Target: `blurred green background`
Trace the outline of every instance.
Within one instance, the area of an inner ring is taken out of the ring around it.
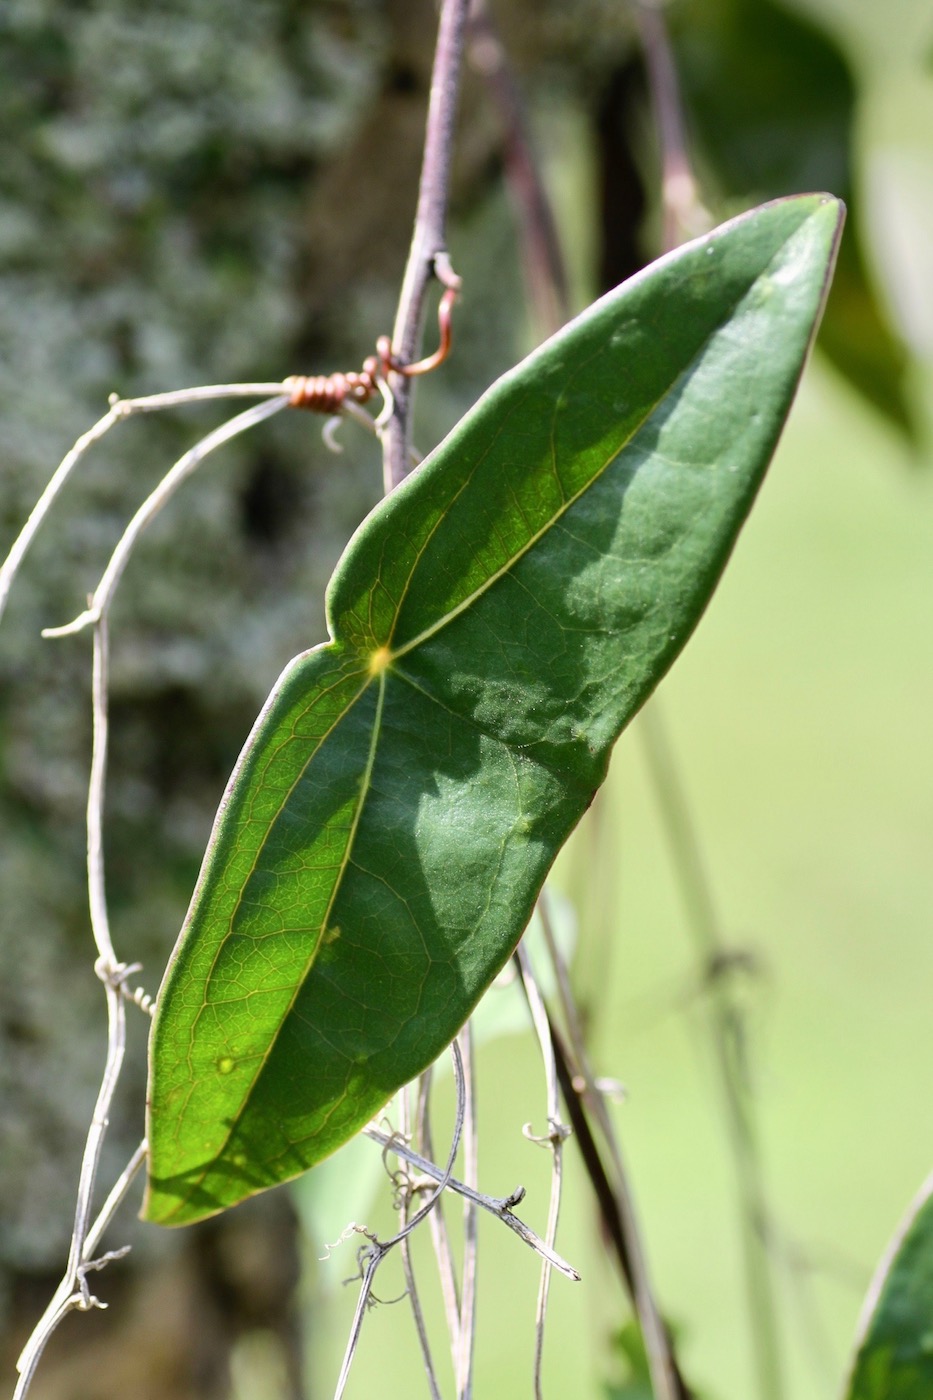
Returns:
[[[933,748],[933,451],[933,17],[925,0],[882,10],[864,0],[674,0],[667,9],[702,200],[717,218],[788,189],[823,186],[847,197],[851,210],[837,292],[771,475],[706,619],[658,696],[659,713],[691,815],[725,943],[740,952],[730,985],[743,1010],[770,1211],[787,1396],[799,1400],[837,1394],[863,1295],[880,1252],[932,1162]],[[240,4],[179,0],[156,15],[115,0],[85,5],[11,0],[0,17],[0,385],[4,429],[0,521],[9,540],[59,455],[99,413],[107,394],[355,365],[390,322],[411,219],[433,33],[428,0]],[[320,595],[338,549],[379,492],[378,463],[347,427],[344,458],[329,459],[313,420],[264,428],[206,471],[139,554],[116,625],[110,872],[116,939],[154,986],[183,912],[215,803],[256,708],[289,655],[321,637]],[[4,1373],[51,1290],[67,1242],[80,1147],[99,1073],[102,1011],[87,949],[82,882],[87,650],[80,642],[38,644],[38,628],[73,616],[134,503],[205,418],[133,425],[90,466],[31,560],[0,636],[0,1301]],[[609,782],[554,873],[577,914],[575,973],[598,1071],[622,1080],[629,1096],[614,1112],[627,1154],[661,1303],[677,1327],[686,1374],[710,1400],[756,1396],[731,1164],[707,1025],[708,1003],[638,721],[621,742]],[[109,1314],[73,1320],[51,1347],[34,1396],[264,1400],[331,1393],[353,1308],[353,1241],[319,1261],[350,1219],[390,1229],[388,1189],[375,1202],[343,1153],[299,1188],[183,1236],[119,1225],[135,1254],[102,1281]],[[658,251],[657,145],[631,13],[624,5],[509,2],[493,7],[513,57],[565,247],[575,306]],[[451,369],[423,389],[418,436],[426,446],[534,340],[504,173],[503,130],[476,73],[467,78],[450,244],[466,286]],[[546,1352],[547,1394],[620,1395],[624,1368],[610,1341],[629,1315],[599,1237],[572,1141],[560,1251],[584,1272],[580,1286],[555,1279]],[[548,1162],[520,1133],[544,1122],[543,1086],[531,1037],[515,1033],[480,1048],[481,1179],[492,1194],[527,1185],[526,1218],[544,1226]],[[482,1221],[477,1397],[529,1393],[536,1260],[492,1222]],[[409,1313],[402,1303],[370,1314],[348,1394],[422,1394],[424,1386]],[[116,1170],[138,1136],[144,1027],[138,1027],[108,1170]],[[395,1298],[401,1276],[391,1260],[376,1291]],[[304,1390],[293,1365],[302,1346],[309,1357]]]

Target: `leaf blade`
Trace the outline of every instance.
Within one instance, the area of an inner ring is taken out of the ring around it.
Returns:
[[[851,1373],[846,1390],[846,1400],[926,1400],[933,1387],[933,1192],[933,1181],[930,1177],[915,1200],[880,1265],[870,1288]]]
[[[176,1224],[199,1217],[301,1171],[340,1145],[448,1042],[515,946],[552,860],[601,783],[616,736],[669,666],[703,610],[752,501],[789,406],[821,305],[840,220],[838,204],[813,196],[767,206],[669,257],[596,305],[492,389],[416,474],[362,524],[335,572],[327,597],[331,642],[288,667],[252,735],[218,818],[208,857],[158,1003],[152,1045],[148,1218]]]

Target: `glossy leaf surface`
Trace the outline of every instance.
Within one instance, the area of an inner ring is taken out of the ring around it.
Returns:
[[[195,1220],[299,1173],[340,1146],[448,1043],[515,947],[552,860],[602,782],[613,742],[676,657],[707,603],[776,444],[822,305],[842,214],[838,201],[811,195],[762,207],[669,256],[597,303],[492,388],[414,475],[362,523],[327,590],[330,642],[296,658],[279,679],[244,750],[219,812],[192,904],[160,994],[151,1045],[149,1219],[172,1224]]]
[[[861,1336],[845,1400],[928,1400],[933,1393],[933,1177],[913,1205],[872,1283]]]

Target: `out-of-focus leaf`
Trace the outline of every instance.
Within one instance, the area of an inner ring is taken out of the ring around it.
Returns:
[[[913,440],[916,428],[905,391],[905,379],[909,362],[909,353],[883,312],[866,273],[864,263],[854,232],[850,231],[841,243],[833,286],[820,332],[819,345],[835,366],[866,399]]]
[[[933,1177],[929,1178],[912,1206],[881,1263],[868,1293],[854,1361],[845,1394],[846,1400],[929,1400],[933,1393]]]
[[[840,250],[838,268],[821,327],[819,346],[851,384],[905,434],[915,438],[917,429],[904,381],[910,355],[877,295],[859,246],[866,234],[863,207],[852,179],[856,86],[849,65],[830,35],[800,14],[766,0],[689,0],[672,11],[679,64],[692,124],[708,167],[706,175],[729,198],[771,197],[808,189],[833,189],[851,209],[849,225]]]
[[[876,92],[870,106],[862,139],[862,179],[871,210],[872,244],[878,259],[879,276],[886,287],[891,306],[907,341],[916,354],[926,360],[933,358],[933,82],[905,74],[899,83],[893,77],[884,90]]]
[[[633,1320],[621,1327],[612,1339],[613,1362],[617,1362],[620,1376],[605,1387],[606,1400],[655,1400],[647,1357],[641,1331]]]
[[[786,193],[819,185],[843,189],[851,184],[849,147],[856,88],[847,63],[830,38],[800,15],[791,13],[769,0],[689,0],[672,11],[673,36],[692,125],[726,192],[739,195],[762,190]]]
[[[655,1400],[655,1393],[651,1383],[649,1367],[641,1330],[634,1321],[629,1321],[614,1334],[611,1345],[612,1357],[617,1376],[604,1387],[605,1400]],[[677,1324],[668,1323],[667,1327],[672,1337],[677,1341],[680,1329]],[[708,1394],[690,1390],[694,1400],[709,1400]]]
[[[809,195],[765,206],[672,253],[594,305],[493,387],[413,476],[368,517],[347,548],[327,591],[330,643],[298,656],[279,678],[237,766],[219,812],[189,913],[158,998],[151,1044],[147,1218],[168,1225],[194,1221],[297,1174],[337,1149],[450,1041],[506,961],[527,923],[547,870],[603,780],[613,742],[676,658],[706,606],[775,448],[823,302],[843,212],[835,199]]]

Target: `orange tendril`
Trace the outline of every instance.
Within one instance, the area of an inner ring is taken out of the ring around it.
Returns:
[[[457,295],[457,289],[449,286],[443,293],[438,307],[439,345],[433,354],[414,363],[402,365],[394,358],[389,337],[381,336],[377,342],[377,354],[367,358],[360,371],[338,372],[328,375],[309,376],[295,375],[285,381],[291,391],[290,406],[332,415],[339,413],[346,400],[363,405],[376,393],[380,379],[386,381],[390,372],[412,377],[428,373],[440,366],[448,358],[452,337],[452,308]]]

